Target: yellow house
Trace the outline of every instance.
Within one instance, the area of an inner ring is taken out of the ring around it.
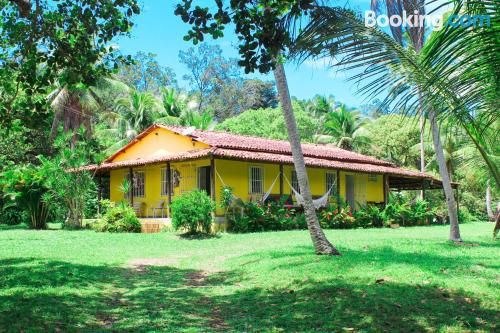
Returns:
[[[184,192],[198,188],[204,190],[218,203],[223,186],[231,187],[235,196],[244,200],[260,200],[270,197],[288,196],[297,204],[298,187],[289,142],[213,131],[206,131],[174,126],[153,125],[99,165],[86,166],[86,170],[94,170],[101,181],[103,177],[109,178],[109,197],[112,202],[131,201],[140,217],[168,217],[170,201]],[[369,203],[382,205],[387,201],[389,189],[414,189],[440,187],[440,182],[429,175],[399,168],[388,162],[338,148],[319,144],[302,144],[313,198],[329,198],[334,201],[339,195],[353,207],[359,207]],[[124,194],[122,185],[126,179],[131,180],[130,192]],[[216,216],[220,218],[224,211],[217,207]]]

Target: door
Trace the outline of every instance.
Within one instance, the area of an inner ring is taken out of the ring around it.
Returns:
[[[352,175],[347,175],[345,176],[346,192],[346,202],[353,210],[355,207],[355,187],[354,176]]]
[[[203,167],[199,167],[198,170],[198,187],[199,189],[205,191],[210,197],[211,193],[210,166],[205,166]]]

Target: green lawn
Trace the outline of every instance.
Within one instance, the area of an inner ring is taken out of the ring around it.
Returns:
[[[144,332],[160,331],[173,332],[227,331],[244,332],[293,332],[297,331],[344,332],[492,332],[498,329],[500,302],[499,243],[491,240],[492,223],[462,224],[462,237],[478,246],[456,246],[446,242],[448,228],[443,226],[368,230],[327,230],[328,237],[338,245],[344,256],[339,258],[314,256],[307,231],[297,231],[238,235],[224,234],[217,238],[198,240],[181,239],[174,233],[147,234],[109,234],[90,231],[59,231],[0,230],[0,332],[73,332],[77,331]]]

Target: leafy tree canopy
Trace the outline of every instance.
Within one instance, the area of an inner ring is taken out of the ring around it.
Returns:
[[[146,92],[146,91],[158,94],[164,89],[168,87],[177,87],[176,74],[170,67],[160,65],[156,59],[156,54],[151,53],[147,53],[140,51],[132,58],[133,62],[123,64],[119,69],[118,75],[119,79],[131,87],[141,92]]]
[[[284,119],[281,109],[279,108],[273,108],[253,110],[249,110],[235,117],[230,118],[216,126],[216,129],[227,131],[239,134],[250,135],[274,139],[287,140],[288,136]],[[314,138],[319,126],[319,120],[315,118],[301,107],[295,100],[293,104],[294,113],[296,118],[299,132],[302,140],[308,142],[313,142]]]
[[[100,0],[62,0],[57,2],[48,0],[24,1],[0,0],[0,86],[0,115],[2,120],[12,120],[12,110],[30,112],[34,108],[41,112],[46,106],[44,96],[50,86],[57,80],[62,84],[94,84],[97,78],[106,74],[123,59],[110,44],[114,37],[128,33],[133,24],[131,20],[132,16],[139,13],[140,9],[136,0]]]

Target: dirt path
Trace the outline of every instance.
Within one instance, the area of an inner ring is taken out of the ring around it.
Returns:
[[[201,296],[200,303],[211,309],[210,326],[214,331],[226,332],[230,329],[229,325],[225,322],[220,308],[214,304],[210,298],[206,296]],[[187,279],[186,286],[194,288],[202,288],[207,287],[207,281],[206,281],[210,274],[208,271],[198,271],[186,274]]]

